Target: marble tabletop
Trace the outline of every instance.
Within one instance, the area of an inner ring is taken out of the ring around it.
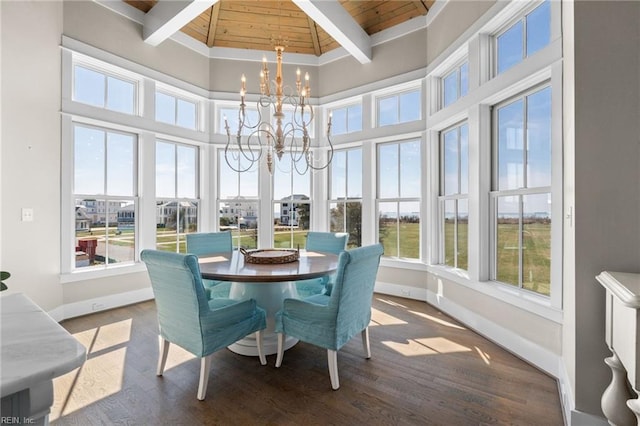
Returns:
[[[86,358],[86,349],[79,342],[37,305],[22,293],[17,293],[0,296],[0,397],[7,396],[64,374],[82,365]]]

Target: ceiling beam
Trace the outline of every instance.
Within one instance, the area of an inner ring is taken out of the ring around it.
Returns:
[[[319,42],[318,33],[318,31],[315,23],[311,18],[307,16],[308,20],[309,28],[314,48],[314,49],[315,56],[320,56],[321,54],[321,50]]]
[[[212,6],[211,11],[209,26],[206,43],[208,47],[213,47],[215,39],[215,35],[220,7],[220,2],[217,2]]]
[[[295,4],[321,27],[344,48],[362,64],[370,63],[372,55],[371,41],[368,35],[352,17],[340,4],[337,0],[330,1],[318,0],[292,0]]]
[[[149,12],[145,14],[143,26],[143,40],[152,46],[156,46],[171,36],[219,0],[160,0]]]

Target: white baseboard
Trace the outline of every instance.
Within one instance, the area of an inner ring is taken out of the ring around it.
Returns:
[[[425,301],[426,303],[427,297],[427,292],[426,288],[420,288],[389,283],[377,281],[376,282],[374,290],[377,293],[401,297],[411,299]]]
[[[565,419],[565,424],[579,426],[609,426],[608,422],[605,418],[582,412],[575,409],[574,398],[573,393],[568,374],[563,362],[559,366],[560,375],[558,378],[561,401],[563,409],[563,415]]]
[[[97,312],[104,310],[111,309],[148,300],[153,299],[153,293],[151,287],[142,289],[96,298],[76,302],[63,305],[47,313],[58,322],[63,320]]]
[[[533,342],[527,340],[518,334],[477,314],[463,306],[456,303],[431,291],[427,291],[427,302],[453,317],[478,333],[540,369],[555,378],[559,378],[559,366],[561,361],[561,357]]]

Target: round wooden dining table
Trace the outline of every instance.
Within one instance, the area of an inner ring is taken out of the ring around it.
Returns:
[[[217,253],[209,255],[199,255],[199,262],[201,274],[204,279],[232,282],[229,298],[237,300],[255,299],[258,305],[267,311],[267,328],[263,332],[263,350],[266,355],[275,354],[277,350],[277,336],[275,332],[275,313],[281,309],[285,298],[298,298],[295,281],[317,278],[326,276],[336,271],[338,262],[338,256],[330,253],[300,250],[298,260],[292,262],[279,264],[258,264],[245,262],[244,255],[237,250],[227,253]],[[228,347],[235,353],[250,356],[258,356],[255,338],[252,334]],[[290,348],[299,341],[287,336],[285,343],[285,350]]]

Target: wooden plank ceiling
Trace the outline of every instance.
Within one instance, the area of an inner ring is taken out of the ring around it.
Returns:
[[[220,0],[183,27],[181,31],[210,47],[222,47],[272,51],[274,45],[272,41],[281,35],[285,40],[286,51],[319,56],[341,46],[337,42],[290,0],[277,1],[241,0]],[[371,35],[404,22],[415,17],[426,15],[435,0],[424,0],[408,1],[338,0],[342,6],[362,28],[367,34]],[[128,4],[146,13],[153,8],[158,0],[123,0]]]

